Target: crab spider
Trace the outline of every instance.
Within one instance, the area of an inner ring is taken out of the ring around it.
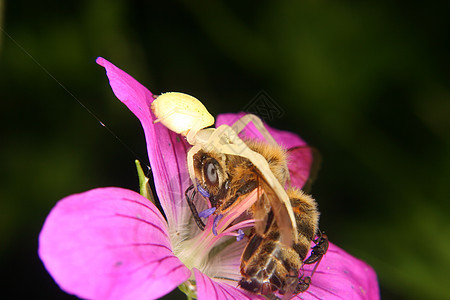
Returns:
[[[187,154],[187,164],[190,177],[195,186],[195,176],[193,162],[193,157],[199,150],[213,151],[227,155],[236,155],[247,158],[263,175],[268,184],[277,196],[276,199],[270,198],[270,201],[275,201],[278,203],[271,203],[272,207],[278,208],[273,210],[275,217],[280,228],[286,228],[281,233],[281,242],[287,245],[291,245],[293,236],[294,243],[297,243],[297,232],[296,223],[292,207],[288,196],[284,188],[273,174],[266,159],[262,155],[251,150],[238,135],[251,121],[269,144],[278,144],[264,126],[262,122],[257,116],[250,114],[245,115],[231,126],[226,125],[222,125],[217,128],[206,128],[214,124],[214,117],[210,114],[202,103],[196,98],[186,94],[175,92],[169,92],[161,95],[154,100],[151,106],[151,109],[156,117],[155,123],[160,122],[169,129],[186,137],[187,141],[192,147]],[[286,214],[290,217],[286,218]]]

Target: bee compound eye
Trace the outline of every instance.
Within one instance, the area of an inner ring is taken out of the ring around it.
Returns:
[[[211,161],[207,163],[206,168],[206,177],[208,181],[212,184],[213,184],[217,183],[218,179],[217,168],[215,163]]]

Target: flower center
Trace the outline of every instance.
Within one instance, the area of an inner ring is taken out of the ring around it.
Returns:
[[[219,256],[223,255],[224,251],[229,245],[236,241],[230,240],[230,236],[235,237],[240,241],[243,237],[243,233],[242,229],[254,226],[254,219],[249,219],[238,222],[234,221],[249,209],[258,198],[258,191],[254,190],[252,193],[239,203],[238,203],[229,211],[224,215],[212,215],[208,217],[204,231],[197,231],[193,232],[191,237],[181,242],[179,246],[174,250],[175,254],[189,269],[196,268],[212,278],[217,272],[217,270],[224,267],[223,263]],[[239,273],[239,268],[236,266],[236,273]],[[238,253],[238,260],[242,253]],[[212,264],[220,264],[213,267]],[[215,270],[213,275],[211,270]]]

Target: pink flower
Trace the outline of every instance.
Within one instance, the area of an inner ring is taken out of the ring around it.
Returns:
[[[240,259],[246,240],[235,241],[223,246],[221,252],[214,247],[223,241],[224,237],[237,234],[229,228],[218,226],[218,236],[211,234],[212,218],[208,219],[206,229],[202,233],[191,220],[191,214],[183,194],[190,184],[186,166],[186,153],[189,147],[185,140],[160,124],[153,124],[154,117],[149,108],[154,98],[152,93],[130,76],[103,58],[98,58],[97,63],[104,67],[115,95],[140,119],[145,132],[148,152],[157,194],[164,212],[166,220],[153,203],[136,192],[116,187],[100,188],[69,196],[59,201],[47,217],[39,238],[39,255],[48,271],[62,289],[81,298],[96,299],[153,299],[161,297],[182,284],[196,291],[198,299],[263,299],[236,287],[241,277],[239,271]],[[304,293],[297,295],[293,299],[380,299],[376,275],[371,267],[331,243],[327,253],[323,258],[313,277],[311,287]],[[304,151],[298,152],[297,157],[291,159],[289,167],[294,185],[302,187],[308,175],[311,162],[311,154],[306,146]],[[269,128],[276,141],[288,148],[305,145],[304,141],[294,134]],[[217,124],[232,124],[239,116],[234,114],[226,114],[218,117]],[[251,137],[259,138],[251,127],[244,133]],[[313,266],[305,265],[305,274],[311,271]]]

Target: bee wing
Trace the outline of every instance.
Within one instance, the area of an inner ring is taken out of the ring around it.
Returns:
[[[297,228],[294,214],[290,200],[284,188],[273,174],[266,159],[260,154],[251,150],[237,135],[231,128],[224,125],[218,127],[211,138],[215,138],[215,135],[220,136],[225,133],[227,134],[227,139],[231,142],[226,144],[220,144],[217,140],[213,145],[217,151],[225,154],[238,155],[248,159],[256,168],[260,178],[264,192],[267,196],[275,216],[276,221],[280,228],[280,241],[287,246],[291,246],[293,241],[297,243]]]
[[[294,147],[287,150],[288,167],[291,178],[291,185],[299,188],[308,193],[310,192],[313,181],[316,179],[322,160],[320,153],[316,148],[307,146],[297,146],[299,147]]]
[[[253,217],[255,219],[255,223],[254,227],[258,235],[262,236],[266,233],[268,228],[273,220],[273,213],[271,210],[270,201],[263,201],[268,197],[264,194],[265,193],[259,182],[258,187],[258,194],[257,196],[260,201],[256,201],[254,204]]]
[[[280,242],[290,247],[294,240],[294,233],[296,232],[296,228],[291,219],[287,205],[291,206],[290,201],[287,203],[281,199],[279,197],[259,171],[260,185],[262,191],[262,195],[265,199],[265,201],[258,201],[261,203],[267,203],[271,206],[268,212],[266,207],[260,210],[255,210],[255,229],[258,234],[263,235],[272,221],[270,217],[270,209],[273,213],[272,217],[274,216],[280,232]]]

